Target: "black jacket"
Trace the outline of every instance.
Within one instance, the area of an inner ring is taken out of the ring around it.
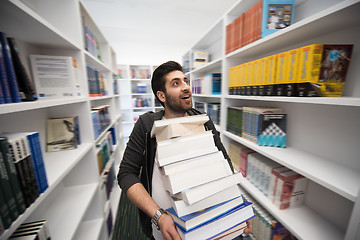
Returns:
[[[140,116],[131,133],[120,166],[117,178],[122,191],[126,192],[130,187],[136,183],[142,183],[146,190],[151,196],[152,190],[152,179],[154,162],[156,150],[156,139],[150,137],[150,134],[154,121],[162,119],[164,115],[164,110],[155,113],[148,112]],[[211,120],[204,124],[206,130],[213,130],[215,144],[219,150],[223,152],[224,156],[228,161],[232,171],[233,169],[230,159],[222,143],[221,142],[219,134]],[[149,238],[152,234],[151,219],[143,212],[139,209],[139,215],[143,231]],[[189,115],[194,115],[203,114],[203,113],[195,109],[190,109],[188,112]]]

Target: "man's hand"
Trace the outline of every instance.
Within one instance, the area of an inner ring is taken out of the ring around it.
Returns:
[[[247,226],[244,230],[244,233],[247,234],[251,234],[252,232],[252,224],[251,220],[248,220],[247,222],[246,220]]]
[[[158,222],[158,224],[164,240],[181,240],[181,239],[177,231],[174,223],[172,217],[166,214],[162,214],[159,219]]]

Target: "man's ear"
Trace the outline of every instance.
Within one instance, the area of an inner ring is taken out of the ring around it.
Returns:
[[[161,91],[157,91],[156,93],[158,98],[161,102],[165,103],[166,97],[165,98],[165,93]]]

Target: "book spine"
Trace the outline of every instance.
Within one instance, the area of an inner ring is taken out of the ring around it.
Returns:
[[[21,102],[21,98],[20,95],[17,81],[13,65],[9,46],[5,37],[4,33],[0,32],[0,41],[2,45],[3,57],[7,74],[12,101],[16,103],[17,102]]]
[[[1,187],[0,188],[0,220],[2,220],[3,225],[5,229],[8,229],[12,223],[12,219],[11,217],[9,208],[7,202],[6,202],[4,193]]]
[[[4,60],[3,47],[1,43],[0,44],[0,81],[2,90],[3,100],[4,98],[4,103],[12,103],[12,101],[9,84],[7,74]]]
[[[0,158],[0,186],[3,192],[6,203],[7,203],[12,221],[15,221],[18,216],[19,216],[19,212],[16,203],[16,199],[11,188],[11,184],[8,172],[7,171],[5,163],[3,156],[1,153]]]
[[[0,138],[0,145],[2,156],[4,160],[5,165],[7,172],[8,173],[12,191],[14,196],[15,196],[16,203],[19,214],[21,214],[25,211],[26,207],[24,197],[19,183],[17,174],[16,169],[11,157],[9,150],[9,144],[6,138]]]
[[[12,59],[18,85],[20,93],[21,99],[24,101],[32,101],[37,100],[37,97],[31,82],[29,75],[26,70],[20,58],[20,56],[16,42],[14,38],[7,38],[10,49]]]

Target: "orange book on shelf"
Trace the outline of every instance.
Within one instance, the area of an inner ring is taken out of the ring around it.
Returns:
[[[233,51],[237,50],[240,46],[239,47],[239,42],[240,38],[239,37],[240,34],[239,29],[240,31],[239,27],[240,17],[237,18],[233,21],[234,25],[234,29],[233,34],[234,32],[234,38]]]
[[[239,48],[243,47],[244,45],[244,19],[245,15],[243,12],[239,17],[239,26],[238,24],[239,32]]]
[[[225,48],[225,52],[227,55],[230,51],[229,52],[230,46],[230,39],[231,39],[230,35],[231,33],[230,29],[231,27],[229,23],[226,27],[226,39]]]

